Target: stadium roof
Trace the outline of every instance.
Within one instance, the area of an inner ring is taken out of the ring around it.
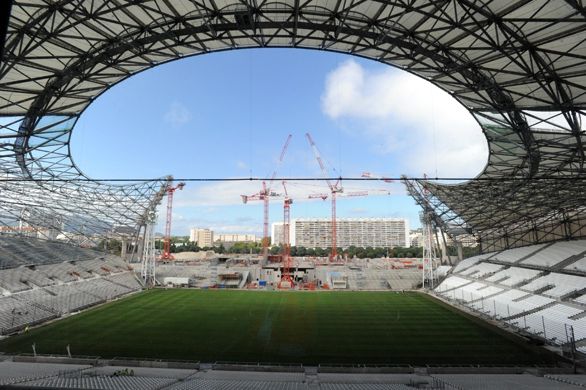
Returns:
[[[84,178],[69,156],[69,136],[77,118],[92,101],[113,85],[142,70],[185,56],[246,47],[297,47],[334,51],[370,58],[419,75],[451,94],[477,118],[489,142],[490,156],[485,172],[475,182],[448,186],[430,182],[405,180],[410,192],[427,210],[433,210],[436,222],[454,233],[456,228],[477,234],[488,249],[586,235],[586,225],[578,218],[586,204],[586,185],[584,179],[584,134],[582,122],[586,105],[586,12],[580,1],[447,0],[443,1],[315,0],[256,1],[209,0],[61,1],[14,1],[0,71],[0,115],[6,117],[1,133],[0,156],[4,172],[34,179],[51,177]],[[67,184],[68,190],[86,192],[61,194],[92,205],[93,194],[112,191],[144,211],[162,183],[117,188],[91,183]],[[35,182],[40,192],[54,193],[61,188]],[[96,212],[110,215],[107,207],[100,205]]]

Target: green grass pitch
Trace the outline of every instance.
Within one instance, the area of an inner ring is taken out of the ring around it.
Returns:
[[[66,354],[66,345],[70,345],[72,354],[111,357],[141,357],[183,360],[293,363],[396,364],[516,364],[529,365],[555,362],[557,357],[543,349],[529,345],[522,340],[484,322],[464,314],[424,294],[417,293],[365,292],[277,292],[204,290],[150,290],[70,317],[0,341],[0,351],[7,353],[31,353],[33,342],[40,354]]]

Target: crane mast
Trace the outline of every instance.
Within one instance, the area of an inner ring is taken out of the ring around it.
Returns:
[[[277,165],[274,170],[268,183],[268,184],[263,180],[261,191],[252,195],[241,195],[242,200],[245,205],[248,201],[263,200],[263,228],[262,251],[263,260],[267,260],[268,256],[268,250],[270,238],[269,233],[269,201],[270,197],[276,197],[280,195],[271,191],[271,188],[277,173],[277,171],[283,161],[292,136],[293,135],[289,134],[282,148]]]
[[[177,190],[182,190],[186,184],[182,182],[173,187],[172,185],[168,185],[166,189],[167,195],[168,196],[167,201],[166,219],[165,230],[164,243],[163,252],[160,258],[162,260],[173,260],[174,256],[170,252],[171,231],[172,219],[172,209],[174,192]]]
[[[269,236],[269,199],[271,195],[264,180],[262,183],[262,191],[261,191],[263,203],[263,228],[262,251],[262,255],[264,260],[268,259]]]
[[[337,230],[336,207],[336,198],[337,194],[343,192],[339,178],[334,184],[329,180],[325,165],[317,147],[313,139],[309,133],[306,133],[306,137],[310,145],[327,184],[330,190],[331,198],[331,246],[330,261],[335,261],[337,258]],[[320,196],[323,200],[323,196]]]
[[[336,192],[332,190],[331,195],[331,245],[332,245],[330,257],[330,261],[337,261],[337,227],[336,204]]]
[[[288,195],[285,180],[282,183],[284,189],[285,195],[283,206],[283,239],[282,260],[283,264],[282,268],[281,277],[278,287],[281,288],[292,288],[294,285],[294,281],[291,274],[291,265],[292,261],[290,253],[290,207],[293,201]]]
[[[435,276],[433,266],[434,261],[436,258],[435,246],[433,242],[433,237],[435,229],[432,218],[432,212],[428,207],[430,194],[426,187],[424,188],[423,195],[426,200],[426,205],[421,214],[421,219],[423,235],[423,244],[422,267],[423,274],[422,279],[422,288],[433,289]],[[423,178],[427,179],[427,175],[425,173]]]

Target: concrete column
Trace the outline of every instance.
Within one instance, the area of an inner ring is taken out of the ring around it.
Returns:
[[[124,259],[126,259],[127,249],[127,243],[126,239],[122,239],[121,242],[121,252],[120,256]]]
[[[137,244],[138,248],[137,249],[137,253],[138,259],[142,260],[143,256],[144,240],[144,236],[146,233],[146,226],[141,226],[139,229],[139,234],[137,235],[138,241],[137,239]],[[141,231],[143,231],[142,235]]]
[[[458,241],[457,240],[456,245],[457,250],[458,262],[459,262],[463,260],[463,249],[462,242]]]

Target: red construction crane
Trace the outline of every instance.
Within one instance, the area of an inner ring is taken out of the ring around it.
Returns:
[[[330,257],[330,261],[335,261],[337,258],[337,246],[336,207],[336,198],[337,194],[342,193],[343,189],[339,178],[334,184],[329,180],[327,171],[318,149],[310,134],[306,132],[306,137],[313,151],[315,157],[325,178],[326,183],[330,189],[331,199],[331,245],[332,245]],[[323,200],[323,196],[320,196]]]
[[[168,198],[167,199],[167,210],[165,230],[164,243],[163,252],[160,258],[162,260],[173,260],[174,256],[170,252],[171,231],[172,217],[172,207],[174,192],[177,190],[182,190],[186,184],[182,182],[173,187],[171,184],[168,184],[166,190]]]
[[[284,204],[283,210],[284,214],[283,219],[283,240],[282,259],[283,263],[280,281],[278,285],[279,288],[292,288],[294,285],[294,281],[291,274],[291,267],[292,263],[290,253],[290,207],[293,202],[293,199],[289,198],[285,181],[282,182],[285,195],[283,206]]]
[[[279,196],[281,195],[271,191],[271,187],[276,176],[278,167],[281,165],[285,155],[292,136],[293,135],[289,134],[283,147],[276,167],[267,185],[265,181],[262,182],[262,187],[261,191],[255,194],[247,196],[248,195],[241,195],[242,200],[245,205],[248,201],[263,200],[263,228],[262,251],[263,259],[268,259],[268,250],[270,238],[269,233],[269,198]]]

